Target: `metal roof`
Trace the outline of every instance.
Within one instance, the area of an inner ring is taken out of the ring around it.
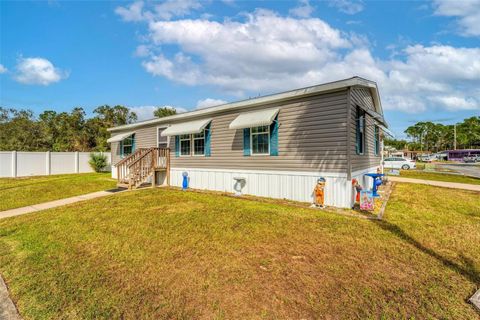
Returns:
[[[345,89],[349,87],[362,87],[367,88],[371,91],[376,111],[378,114],[383,115],[383,111],[377,85],[375,82],[359,77],[353,77],[351,78],[322,84],[284,92],[235,102],[225,104],[199,110],[196,110],[165,117],[152,119],[130,124],[109,128],[108,131],[116,131],[130,129],[153,124],[168,124],[168,122],[185,120],[196,117],[207,116],[220,112],[235,109],[241,109],[263,104],[270,103],[279,102],[296,98]]]

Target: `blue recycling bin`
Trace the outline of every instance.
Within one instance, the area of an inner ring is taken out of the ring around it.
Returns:
[[[369,173],[364,175],[370,177],[373,179],[372,194],[373,197],[378,197],[380,196],[377,192],[378,187],[382,184],[381,176],[382,178],[384,175],[385,174],[373,173]]]

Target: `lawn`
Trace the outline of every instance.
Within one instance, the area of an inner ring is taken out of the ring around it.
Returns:
[[[170,189],[152,189],[130,192],[0,221],[0,266],[14,299],[24,319],[76,319],[83,318],[120,319],[282,319],[411,318],[478,319],[478,314],[466,301],[478,288],[480,281],[480,209],[479,193],[420,185],[398,184],[390,200],[383,222],[344,216],[330,212],[204,193],[186,192]]]
[[[85,174],[80,174],[58,175],[16,178],[0,178],[0,211],[46,202],[88,193],[102,190],[111,189],[116,187],[116,180],[110,179],[110,173],[89,173]]]
[[[400,175],[401,177],[419,179],[450,182],[463,183],[480,185],[480,179],[461,175],[444,173],[428,172],[417,170],[401,170]]]

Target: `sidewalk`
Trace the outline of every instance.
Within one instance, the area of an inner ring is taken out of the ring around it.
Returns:
[[[9,295],[7,287],[2,277],[0,275],[0,320],[20,320],[21,318],[14,304],[10,298]]]
[[[395,176],[388,176],[389,181],[395,182],[410,183],[422,184],[440,187],[468,190],[480,192],[480,185],[477,185],[461,183],[445,182],[441,181],[427,180],[408,178],[404,178]]]
[[[107,196],[112,195],[116,193],[123,192],[127,190],[114,189],[110,190],[96,192],[68,198],[47,202],[24,207],[12,209],[0,212],[0,219],[16,216],[48,209],[66,205],[78,202]]]

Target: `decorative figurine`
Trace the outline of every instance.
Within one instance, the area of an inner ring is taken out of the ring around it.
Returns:
[[[317,207],[324,208],[325,206],[325,186],[326,182],[325,178],[321,177],[317,180],[317,183],[314,190],[314,206]]]

